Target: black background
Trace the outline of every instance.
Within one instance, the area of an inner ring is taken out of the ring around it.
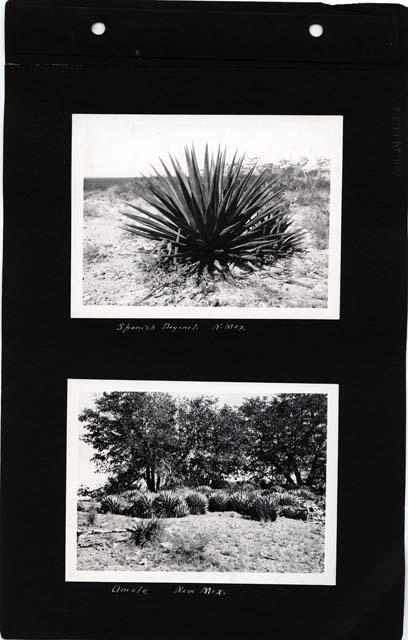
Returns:
[[[6,42],[7,46],[4,174],[5,208],[4,247],[2,434],[2,634],[9,638],[201,638],[354,639],[401,638],[403,597],[404,371],[406,292],[406,120],[407,11],[395,5],[325,7],[321,5],[161,3],[115,6],[88,3],[87,10],[71,4],[15,1],[7,4]],[[120,335],[117,320],[70,319],[71,113],[167,113],[340,114],[344,116],[341,294],[340,321],[243,321],[244,331],[213,331],[214,321],[198,321],[199,330],[192,334],[163,331]],[[149,596],[111,594],[112,583],[65,583],[65,496],[66,378],[197,380],[336,383],[340,384],[337,586],[226,585],[224,597],[172,595],[176,585],[148,585]],[[107,37],[93,37],[88,30],[95,20],[107,21]],[[326,32],[321,39],[311,39],[306,30],[310,22],[322,22]]]

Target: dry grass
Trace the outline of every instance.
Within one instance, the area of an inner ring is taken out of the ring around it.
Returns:
[[[274,523],[262,523],[247,519],[234,512],[220,512],[175,519],[163,519],[164,531],[161,541],[154,544],[147,544],[141,548],[136,546],[122,532],[112,533],[87,534],[93,527],[88,524],[85,513],[78,511],[79,537],[77,564],[79,570],[117,570],[204,571],[302,573],[324,572],[324,524],[322,519],[303,521],[279,517]],[[132,526],[133,520],[124,516],[98,513],[97,530],[125,529]]]

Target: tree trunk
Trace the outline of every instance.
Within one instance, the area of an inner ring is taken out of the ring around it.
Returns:
[[[151,468],[147,466],[145,475],[147,487],[149,491],[154,492],[156,492],[155,479],[154,474]]]
[[[306,486],[310,486],[313,484],[317,468],[318,458],[318,454],[315,454],[312,463],[306,482]]]
[[[294,471],[296,479],[297,485],[301,486],[303,483],[300,472],[296,464],[294,464]]]
[[[294,485],[294,481],[289,472],[283,472],[283,474],[289,485]]]

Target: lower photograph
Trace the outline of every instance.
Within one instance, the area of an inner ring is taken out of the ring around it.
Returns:
[[[338,418],[338,384],[314,384],[69,379],[67,390],[66,568],[66,581],[108,582],[336,585],[336,572]]]

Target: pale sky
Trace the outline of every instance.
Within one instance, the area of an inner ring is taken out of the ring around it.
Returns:
[[[283,159],[294,160],[307,157],[312,167],[318,158],[332,159],[340,151],[342,143],[342,116],[228,115],[145,115],[73,114],[73,167],[83,177],[136,177],[142,174],[151,175],[151,164],[160,169],[159,157],[166,161],[169,152],[181,160],[184,154],[184,147],[194,144],[200,164],[207,142],[210,150],[216,151],[219,145],[228,149],[227,160],[237,149],[240,154],[245,153],[248,158],[258,157],[261,162],[277,162]]]
[[[88,486],[92,489],[100,486],[107,480],[107,474],[102,474],[97,471],[95,466],[91,459],[94,453],[94,449],[78,438],[78,486],[82,484]],[[237,393],[228,393],[218,396],[220,404],[227,404],[231,406],[237,406],[246,398],[259,396],[259,393],[252,394],[248,393],[243,394]],[[79,414],[86,408],[93,408],[95,398],[102,394],[97,393],[80,392],[79,397]],[[192,397],[203,394],[187,393],[171,393],[175,398]],[[79,436],[84,435],[84,427],[83,423],[79,422],[78,431]],[[208,396],[214,394],[204,394]]]

